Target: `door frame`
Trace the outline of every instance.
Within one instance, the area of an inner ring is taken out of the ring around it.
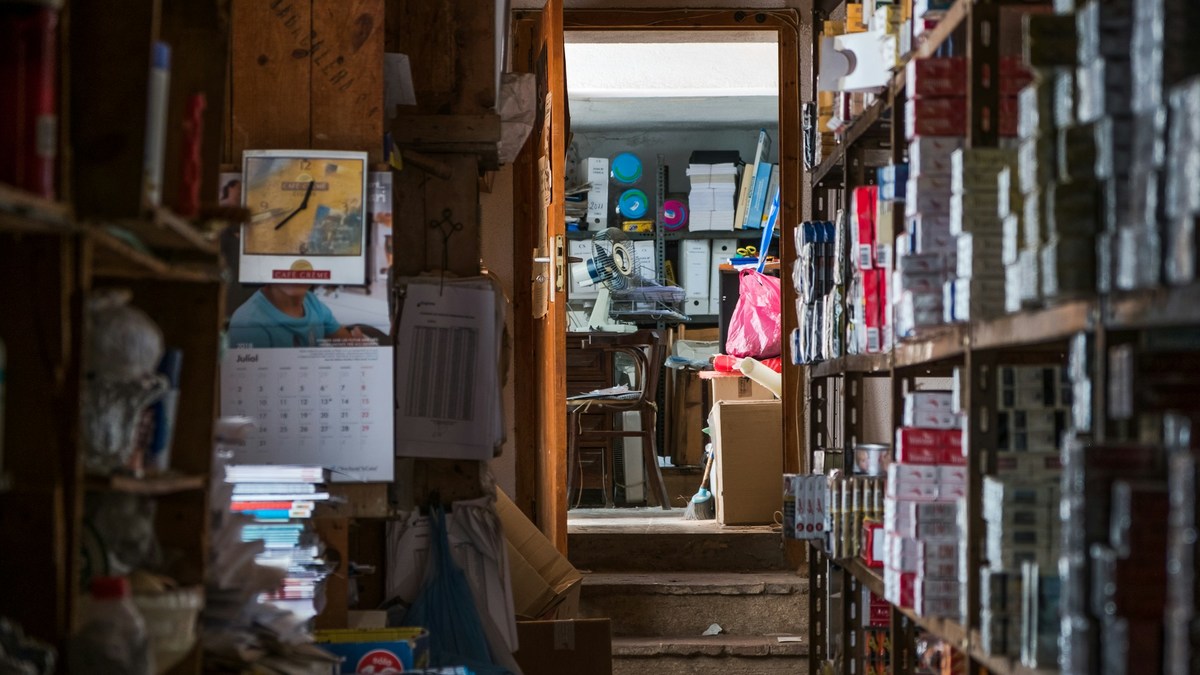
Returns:
[[[775,33],[779,60],[779,161],[781,169],[780,194],[780,257],[783,270],[790,270],[795,257],[794,234],[803,212],[801,183],[803,176],[800,112],[800,14],[794,9],[743,10],[714,8],[699,10],[677,9],[572,9],[563,11],[562,30],[653,32],[674,31],[767,31]],[[535,370],[522,372],[522,353],[532,366],[532,350],[525,348],[534,339],[534,320],[528,310],[529,286],[518,280],[515,301],[515,437],[517,490],[515,501],[529,516],[543,515],[535,521],[545,533],[565,532],[567,507],[564,486],[544,485],[538,467],[547,461],[538,445],[540,414],[555,414],[553,410],[539,411],[536,394],[539,384],[530,377]],[[803,434],[801,372],[784,358],[784,459],[784,472],[799,472]],[[514,181],[514,270],[516,280],[527,279],[531,267],[528,252],[536,238],[535,204],[529,203],[533,192],[516,177]],[[795,304],[795,290],[788,283],[783,284],[784,343],[797,323],[795,313],[786,310]],[[514,64],[533,40],[518,20],[514,25]],[[558,402],[557,413],[565,418],[565,399]],[[558,547],[565,553],[565,541]],[[565,446],[557,450],[565,455]]]

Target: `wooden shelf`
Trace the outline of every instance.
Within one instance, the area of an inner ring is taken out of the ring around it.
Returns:
[[[848,571],[863,585],[880,598],[884,598],[884,583],[881,571],[867,566],[860,557],[834,562]]]
[[[834,168],[843,164],[846,151],[885,118],[884,114],[904,92],[906,84],[906,65],[911,58],[929,58],[943,45],[966,18],[972,0],[957,0],[945,13],[937,26],[914,51],[900,58],[890,83],[878,94],[877,99],[857,118],[852,121],[835,150],[810,172],[811,184],[815,187],[822,182]]]
[[[891,367],[891,353],[886,353],[849,355],[816,363],[810,366],[810,377],[827,377],[839,375],[844,373],[887,374]]]
[[[200,282],[216,282],[220,280],[219,272],[214,258],[214,265],[188,264],[172,264],[152,254],[140,250],[104,230],[89,227],[87,237],[95,244],[93,261],[94,267],[93,273],[99,277],[125,279],[159,279],[169,281]]]
[[[87,476],[86,483],[88,490],[95,492],[116,492],[148,496],[159,496],[205,489],[207,478],[197,475],[179,475],[171,474],[141,478],[117,475],[107,477]]]
[[[188,251],[210,256],[219,255],[219,242],[207,236],[185,219],[164,208],[157,208],[150,212],[145,219],[123,220],[114,223],[135,235],[145,246],[153,250]]]
[[[1059,669],[1035,669],[1024,666],[1020,662],[1004,656],[994,656],[986,653],[974,645],[980,644],[979,631],[972,631],[972,637],[970,653],[972,659],[986,668],[991,675],[1058,675]]]
[[[51,234],[70,234],[76,231],[69,207],[65,204],[44,199],[4,183],[0,183],[0,231]]]
[[[1122,330],[1193,325],[1200,325],[1200,281],[1187,286],[1118,293],[1110,296],[1104,324],[1113,329]]]
[[[906,368],[926,365],[959,357],[964,354],[970,327],[966,324],[951,324],[934,329],[926,336],[902,341],[896,345],[893,355],[893,368]]]
[[[1098,304],[1092,300],[1077,300],[1053,307],[1011,314],[989,320],[973,322],[971,326],[970,341],[972,350],[997,349],[1041,344],[1066,340],[1076,333],[1093,329],[1098,319]]]
[[[896,609],[925,630],[965,652],[969,644],[966,629],[957,621],[942,617],[926,617],[917,615],[912,609],[893,605]],[[868,567],[859,557],[849,559],[830,561],[834,564],[846,570],[873,593],[881,598],[885,596],[883,579],[878,570]],[[999,672],[1020,672],[1024,675],[1029,675],[1032,671],[995,671]],[[814,546],[820,547],[819,542],[812,542]]]

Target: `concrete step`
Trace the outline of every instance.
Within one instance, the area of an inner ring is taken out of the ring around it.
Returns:
[[[808,675],[808,652],[807,637],[801,642],[780,642],[777,636],[740,636],[719,635],[706,637],[613,637],[614,675],[710,675]]]
[[[584,575],[581,599],[581,614],[585,617],[607,617],[611,619],[613,635],[651,637],[674,636],[699,636],[715,622],[730,636],[755,636],[781,634],[807,635],[808,626],[808,581],[789,572],[746,573],[694,572],[662,572],[658,573],[592,573]]]
[[[676,570],[685,571],[777,571],[790,570],[783,552],[781,534],[766,527],[750,528],[721,528],[712,521],[704,521],[704,527],[664,532],[652,531],[631,536],[629,532],[603,531],[575,531],[574,526],[568,537],[568,558],[577,569],[599,572]],[[675,510],[676,518],[682,518],[682,510]]]

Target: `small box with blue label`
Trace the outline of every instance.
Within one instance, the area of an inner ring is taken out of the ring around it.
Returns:
[[[394,628],[321,630],[314,633],[315,641],[324,649],[342,658],[341,668],[336,672],[344,674],[379,675],[386,673],[399,673],[427,667],[429,663],[429,633],[422,627],[398,627]]]

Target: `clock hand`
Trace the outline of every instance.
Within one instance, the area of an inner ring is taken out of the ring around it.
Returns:
[[[313,191],[315,184],[315,180],[310,180],[309,186],[307,188],[303,199],[299,207],[300,210],[307,208],[308,201]]]
[[[284,226],[288,222],[298,213],[304,208],[302,207],[298,207],[286,216],[275,225],[274,229],[277,230]]]
[[[315,184],[315,180],[310,182],[303,199],[300,205],[293,211],[276,224],[274,229],[277,230],[284,226],[288,222],[299,212],[306,209],[307,205]]]

